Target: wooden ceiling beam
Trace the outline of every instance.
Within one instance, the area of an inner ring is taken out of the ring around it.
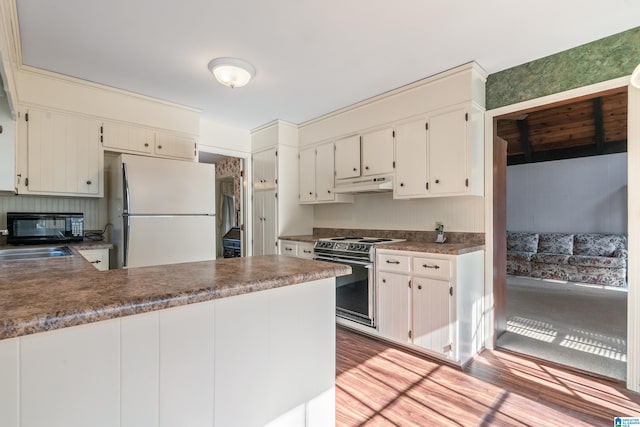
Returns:
[[[605,149],[604,126],[603,120],[602,101],[602,97],[593,98],[594,122],[595,128],[595,141],[597,149],[598,154],[603,154]]]
[[[531,162],[532,156],[531,145],[529,139],[529,128],[527,118],[521,120],[517,120],[517,124],[520,136],[520,142],[524,156],[526,162]]]
[[[610,154],[627,152],[627,140],[622,140],[608,143],[605,148],[604,153],[598,153],[595,145],[585,145],[561,149],[533,153],[531,160],[527,161],[523,154],[509,155],[507,158],[507,166],[524,164],[569,159],[583,157],[595,156],[601,154]]]

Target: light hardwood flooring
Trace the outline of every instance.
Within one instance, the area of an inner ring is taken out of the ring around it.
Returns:
[[[551,363],[535,360],[505,352],[484,350],[464,371],[382,341],[361,335],[342,327],[337,327],[336,426],[563,426],[612,426],[614,416],[640,416],[640,395],[626,390],[623,384],[569,371]]]

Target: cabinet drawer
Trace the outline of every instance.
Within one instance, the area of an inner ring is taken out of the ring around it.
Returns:
[[[409,271],[409,256],[395,255],[383,253],[378,255],[377,260],[378,269],[386,271],[407,272]]]
[[[451,277],[451,265],[449,260],[428,258],[414,257],[413,260],[413,270],[414,274],[424,275],[430,277],[447,279]]]
[[[284,255],[293,256],[297,256],[297,245],[293,243],[288,243],[282,242],[281,250],[281,254]]]
[[[298,245],[298,257],[308,259],[313,259],[313,244],[301,243],[299,244]]]

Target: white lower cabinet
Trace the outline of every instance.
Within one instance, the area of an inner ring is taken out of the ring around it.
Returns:
[[[77,251],[97,269],[101,271],[109,270],[109,249],[85,249]]]
[[[321,280],[177,307],[9,339],[0,340],[0,427],[76,427],[95,426],[143,427],[186,426],[192,427],[233,426],[310,427],[335,425],[335,278]]]
[[[465,363],[481,349],[482,343],[484,255],[484,250],[460,255],[446,255],[381,249],[377,251],[376,274],[377,304],[377,324],[378,334],[385,338],[461,364]]]
[[[378,319],[379,333],[384,337],[398,342],[409,343],[410,319],[410,294],[409,281],[410,279],[408,275],[385,272],[380,272],[378,276]]]
[[[313,244],[308,242],[290,241],[284,240],[280,240],[280,254],[290,256],[307,259],[313,259]]]

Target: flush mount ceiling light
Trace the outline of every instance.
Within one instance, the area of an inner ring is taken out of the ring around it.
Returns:
[[[208,69],[212,72],[216,79],[222,84],[232,88],[238,88],[246,85],[255,75],[255,70],[253,66],[245,61],[235,58],[224,57],[211,60],[208,65]]]

